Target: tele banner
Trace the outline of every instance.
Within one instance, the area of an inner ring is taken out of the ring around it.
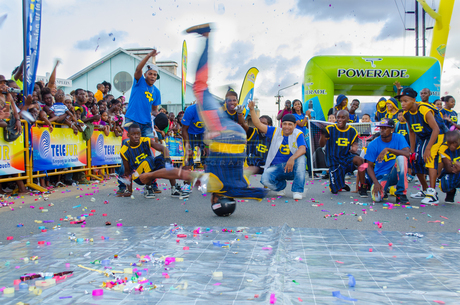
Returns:
[[[122,160],[120,155],[121,143],[121,137],[116,137],[112,131],[107,137],[102,131],[94,131],[91,138],[91,165],[93,166],[108,165],[121,164]]]

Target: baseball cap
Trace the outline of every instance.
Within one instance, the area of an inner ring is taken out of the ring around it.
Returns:
[[[164,113],[160,112],[155,118],[154,123],[159,129],[163,131],[168,127],[169,123],[169,121],[167,117]]]
[[[394,97],[397,99],[401,98],[403,96],[408,96],[414,98],[418,97],[417,96],[417,92],[413,89],[409,87],[405,87],[407,88],[404,88],[400,95]]]
[[[159,69],[157,65],[147,65],[147,69],[146,72],[150,71],[151,70],[158,72],[157,73],[157,80],[160,79]]]
[[[384,118],[375,126],[380,127],[386,127],[395,128],[395,124],[393,119],[385,118]]]
[[[296,119],[294,115],[292,114],[286,114],[284,117],[283,115],[282,122],[291,122],[295,124],[296,123]]]

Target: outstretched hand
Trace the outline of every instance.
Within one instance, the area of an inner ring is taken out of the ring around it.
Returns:
[[[249,109],[252,110],[255,108],[255,102],[253,101],[249,101],[248,106]]]

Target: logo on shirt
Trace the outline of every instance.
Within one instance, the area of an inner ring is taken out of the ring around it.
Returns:
[[[198,121],[194,123],[194,126],[197,128],[203,128],[204,126],[203,122],[199,121]]]
[[[452,122],[457,123],[457,119],[458,121],[457,116],[452,116],[451,118]]]
[[[136,157],[136,161],[135,162],[136,164],[140,164],[148,155],[144,153],[141,154]]]
[[[422,124],[417,123],[416,124],[412,124],[412,126],[411,126],[414,132],[422,132],[423,128],[424,127],[420,125]]]
[[[280,153],[285,155],[289,155],[290,153],[289,145],[281,145],[279,149]]]
[[[407,134],[407,131],[405,130],[400,130],[398,133],[404,136],[408,135]]]
[[[396,159],[396,155],[395,155],[391,153],[387,153],[384,158],[384,161],[387,162],[391,160],[392,160]]]
[[[456,157],[458,158],[453,159],[452,163],[454,164],[460,161],[460,157]],[[448,176],[450,175],[446,175],[446,177]]]
[[[266,145],[260,144],[256,146],[257,151],[258,151],[262,153],[266,153],[268,150]]]
[[[150,102],[148,103],[153,102],[154,99],[153,98],[152,93],[151,93],[147,91],[144,92],[146,97],[149,101]]]
[[[338,140],[336,142],[337,145],[340,146],[348,146],[349,142],[350,143],[347,138],[338,138]]]

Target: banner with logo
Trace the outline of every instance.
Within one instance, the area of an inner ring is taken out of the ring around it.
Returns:
[[[165,142],[168,149],[171,157],[183,157],[184,155],[183,142],[182,138],[178,137],[169,137],[169,136],[165,138]]]
[[[25,164],[24,160],[25,156],[24,151],[24,136],[17,137],[19,138],[12,142],[6,142],[2,136],[0,136],[0,176],[21,173],[25,173]],[[3,128],[0,128],[0,133],[3,134]]]
[[[121,137],[117,137],[112,131],[107,137],[102,131],[94,131],[91,138],[91,163],[93,166],[106,165],[121,164],[122,160],[121,161],[120,151],[122,142]]]
[[[187,49],[186,42],[185,40],[183,41],[182,52],[181,70],[182,74],[182,99],[181,101],[182,111],[185,107],[186,85],[187,65]]]
[[[75,135],[72,129],[68,128],[55,128],[51,133],[48,128],[45,128],[32,127],[33,162],[33,171],[40,171],[83,166],[87,165],[87,148],[86,141],[83,140],[82,133]]]
[[[246,108],[245,119],[249,113],[248,105],[249,101],[253,100],[254,96],[254,89],[256,78],[258,74],[259,70],[257,68],[253,67],[248,70],[244,79],[239,98],[239,105],[243,105]]]
[[[27,0],[23,3],[28,7],[25,8],[27,13],[27,20],[25,25],[26,29],[24,32],[25,36],[25,54],[26,58],[25,63],[25,71],[24,76],[26,80],[27,84],[27,88],[23,88],[27,90],[27,94],[32,94],[34,87],[35,81],[39,58],[40,38],[41,30],[41,26],[42,0]]]

